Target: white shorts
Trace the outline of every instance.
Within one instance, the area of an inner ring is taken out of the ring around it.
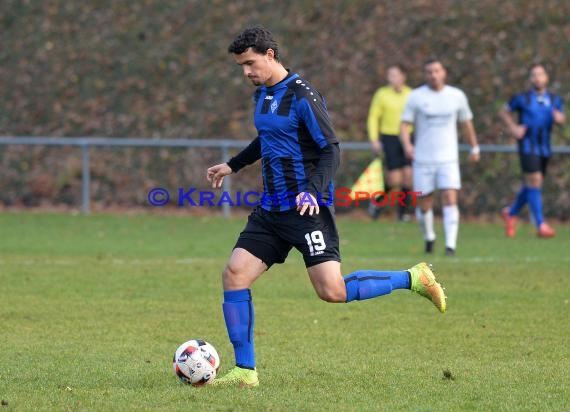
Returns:
[[[413,181],[414,191],[421,192],[421,195],[429,195],[437,189],[455,189],[459,190],[461,187],[461,182],[459,162],[452,162],[450,163],[446,163],[434,165],[413,163]]]

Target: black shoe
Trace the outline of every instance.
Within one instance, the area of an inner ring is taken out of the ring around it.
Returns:
[[[433,241],[426,241],[425,244],[425,253],[433,253],[434,246],[435,242],[435,240],[431,240]]]
[[[455,256],[456,254],[455,249],[448,247],[446,247],[445,254],[447,256]]]

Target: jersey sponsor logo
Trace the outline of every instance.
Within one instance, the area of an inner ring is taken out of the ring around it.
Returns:
[[[448,124],[449,122],[453,121],[453,114],[451,113],[443,113],[441,114],[426,114],[426,118],[429,125],[432,126],[444,126]]]
[[[272,100],[273,98],[273,96],[271,95],[267,95],[265,98],[265,100]]]

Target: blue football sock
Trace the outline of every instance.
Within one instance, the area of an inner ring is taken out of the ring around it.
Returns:
[[[542,203],[541,188],[527,188],[527,195],[530,208],[533,215],[536,226],[539,227],[544,221],[542,209]]]
[[[511,216],[515,216],[519,213],[522,208],[526,203],[528,199],[528,187],[527,187],[523,185],[519,191],[516,198],[509,211],[509,215]]]
[[[236,365],[243,368],[251,369],[255,368],[255,360],[253,336],[254,312],[250,288],[240,290],[224,291],[224,295],[223,312],[229,338],[234,348]]]
[[[394,289],[410,289],[411,285],[410,275],[408,271],[387,271],[361,270],[352,273],[344,277],[347,294],[347,303],[356,300],[362,300],[369,299],[383,295],[389,294]]]

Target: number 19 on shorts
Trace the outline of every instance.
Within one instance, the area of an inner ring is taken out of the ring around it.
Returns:
[[[313,231],[305,234],[305,238],[309,247],[310,256],[313,256],[322,254],[326,248],[326,243],[325,245],[324,237],[322,231]]]

